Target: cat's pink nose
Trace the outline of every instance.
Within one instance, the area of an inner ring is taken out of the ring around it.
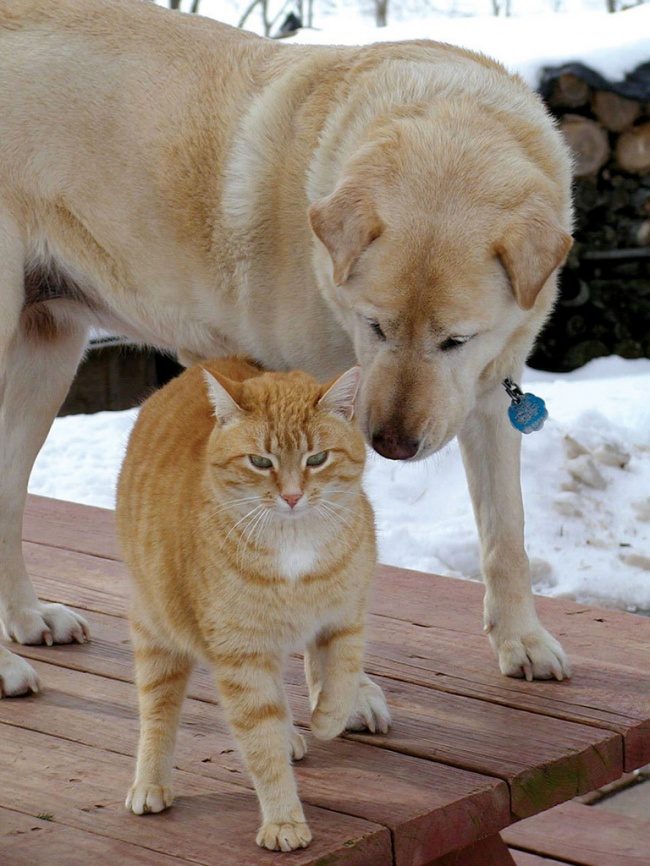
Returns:
[[[283,499],[287,502],[292,509],[295,507],[298,502],[302,497],[302,493],[286,493],[281,494]]]

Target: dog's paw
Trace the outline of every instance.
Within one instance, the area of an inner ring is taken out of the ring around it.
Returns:
[[[142,815],[152,813],[159,813],[172,805],[173,799],[171,788],[167,786],[156,785],[140,782],[135,782],[129,790],[125,803],[125,808],[137,815]]]
[[[30,665],[21,657],[10,652],[3,647],[0,647],[0,698],[18,696],[39,692],[39,681],[36,673]]]
[[[294,761],[298,761],[302,760],[307,752],[307,747],[305,739],[292,724],[290,731],[289,740],[289,750],[290,758]]]
[[[505,675],[517,678],[524,678],[528,681],[535,679],[554,679],[561,681],[572,676],[569,661],[560,644],[553,636],[540,625],[537,627],[522,634],[503,633],[494,628],[489,636],[493,647],[497,655],[501,672]]]
[[[367,730],[373,733],[387,734],[391,723],[390,713],[382,689],[363,673],[361,679],[354,711],[346,722],[345,729],[351,731],[360,731]]]
[[[37,607],[23,608],[11,613],[3,624],[5,636],[18,643],[32,645],[45,644],[49,646],[76,642],[81,644],[86,642],[90,636],[88,624],[84,618],[60,604],[38,602]]]
[[[307,823],[298,821],[290,821],[281,823],[274,823],[268,822],[263,824],[258,831],[256,839],[257,845],[268,850],[288,852],[300,848],[306,848],[311,841],[312,835]]]

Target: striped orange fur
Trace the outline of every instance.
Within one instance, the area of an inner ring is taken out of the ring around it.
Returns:
[[[118,487],[117,519],[124,555],[133,579],[131,616],[141,727],[135,780],[126,802],[134,813],[158,812],[172,804],[171,773],[175,734],[188,678],[198,657],[212,665],[222,705],[255,784],[263,817],[256,841],[263,847],[285,851],[307,846],[311,837],[297,793],[290,759],[304,756],[305,742],[294,728],[281,677],[288,652],[304,646],[314,734],[325,739],[337,736],[347,726],[386,730],[389,719],[382,692],[362,671],[364,625],[369,585],[376,560],[373,514],[360,485],[365,459],[364,441],[352,417],[358,378],[356,367],[327,386],[302,373],[266,373],[242,359],[209,361],[188,370],[145,402],[131,436]]]

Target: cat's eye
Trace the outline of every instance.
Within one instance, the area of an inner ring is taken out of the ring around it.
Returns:
[[[323,465],[327,459],[329,451],[323,451],[311,455],[306,459],[306,465],[314,467]]]
[[[470,335],[466,336],[456,336],[448,338],[440,344],[440,350],[444,352],[458,347],[463,345],[473,338],[474,335]]]
[[[273,465],[272,460],[266,457],[259,455],[249,455],[249,459],[251,464],[255,467],[259,469],[270,469]]]

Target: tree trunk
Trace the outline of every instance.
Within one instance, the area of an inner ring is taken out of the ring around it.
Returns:
[[[375,9],[376,27],[385,27],[387,24],[388,0],[375,0]]]
[[[173,10],[179,10],[181,6],[181,0],[170,0],[170,6],[169,8]]]

